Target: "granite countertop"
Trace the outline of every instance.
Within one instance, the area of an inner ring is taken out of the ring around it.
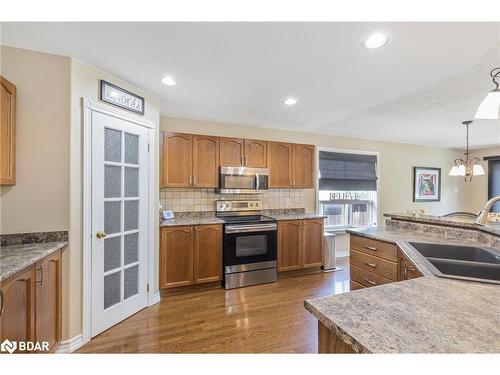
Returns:
[[[172,219],[164,220],[160,221],[160,227],[183,226],[201,225],[218,224],[224,224],[224,221],[218,218],[214,215],[209,216],[203,216],[181,217],[176,217]]]
[[[466,220],[461,220],[438,216],[426,215],[415,215],[408,213],[397,213],[395,214],[384,214],[384,217],[386,217],[397,220],[410,221],[414,222],[431,224],[449,226],[467,229],[471,229],[500,236],[500,223],[489,223],[485,226],[481,226],[474,223],[473,220],[468,221]]]
[[[19,244],[0,247],[0,282],[31,265],[55,252],[68,246],[68,241],[60,241],[58,242],[45,242],[37,243]]]
[[[306,212],[302,210],[265,210],[261,212],[264,215],[270,217],[279,221],[282,220],[301,220],[312,219],[325,218],[326,216],[319,214],[314,213]]]
[[[347,232],[367,237],[397,244],[414,263],[424,276],[419,278],[358,290],[344,294],[310,299],[304,303],[306,309],[314,315],[324,324],[360,353],[461,353],[500,352],[500,285],[454,280],[435,277],[412,248],[405,245],[405,241],[411,241],[456,244],[468,243],[477,245],[477,241],[468,238],[448,239],[437,233],[410,232],[383,227],[375,227],[367,229],[351,229]]]

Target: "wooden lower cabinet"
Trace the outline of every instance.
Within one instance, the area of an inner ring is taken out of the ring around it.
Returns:
[[[323,251],[323,242],[324,224],[323,219],[310,219],[306,220],[287,220],[278,222],[278,272],[313,267],[318,267],[322,265]]]
[[[5,339],[18,342],[48,342],[48,348],[50,352],[54,352],[60,344],[61,338],[61,325],[62,317],[61,306],[62,292],[61,288],[62,272],[62,265],[61,260],[62,250],[58,250],[46,258],[8,278],[0,283],[1,310],[0,319],[0,339],[2,343]]]
[[[161,266],[160,271],[160,289],[171,288],[217,281],[221,280],[222,270],[222,226],[218,224],[214,225],[184,226],[161,228],[160,261]]]
[[[351,290],[355,290],[394,282],[422,276],[415,266],[396,245],[382,241],[351,234],[350,241],[351,245],[350,254],[350,268]]]

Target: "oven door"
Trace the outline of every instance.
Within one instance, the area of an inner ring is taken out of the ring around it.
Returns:
[[[226,224],[225,227],[223,251],[224,255],[224,264],[226,272],[236,272],[245,269],[240,266],[264,262],[275,262],[277,255],[277,227],[276,223],[266,223],[264,224]]]

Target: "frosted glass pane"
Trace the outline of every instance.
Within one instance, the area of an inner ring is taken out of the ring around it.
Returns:
[[[105,165],[105,198],[113,198],[121,196],[121,167],[115,166]]]
[[[126,231],[138,229],[138,213],[139,203],[138,199],[133,201],[125,201],[125,226],[124,230]]]
[[[135,234],[129,234],[124,236],[124,264],[127,265],[134,262],[138,261],[138,233],[133,233]]]
[[[120,237],[108,238],[104,238],[104,272],[120,267],[121,263],[121,235]]]
[[[138,197],[139,194],[138,189],[139,191],[138,184],[139,184],[138,177],[139,169],[137,168],[132,168],[126,167],[125,170],[125,183],[124,181],[125,189],[125,197]]]
[[[126,299],[134,295],[138,294],[138,266],[134,266],[124,270],[124,299]]]
[[[121,202],[104,202],[104,227],[105,227],[104,231],[108,234],[117,233],[121,231]]]
[[[106,128],[105,131],[105,161],[117,162],[121,162],[121,132],[119,131]]]
[[[114,305],[120,302],[120,285],[121,271],[117,272],[104,277],[104,309]]]
[[[138,156],[139,138],[137,135],[133,135],[131,134],[125,133],[125,163],[134,164],[138,164]]]

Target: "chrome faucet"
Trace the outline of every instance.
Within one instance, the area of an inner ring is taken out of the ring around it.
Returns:
[[[475,224],[483,226],[487,223],[488,215],[491,209],[495,203],[500,202],[500,196],[496,196],[489,200],[486,204],[482,211],[480,212],[475,221]]]

